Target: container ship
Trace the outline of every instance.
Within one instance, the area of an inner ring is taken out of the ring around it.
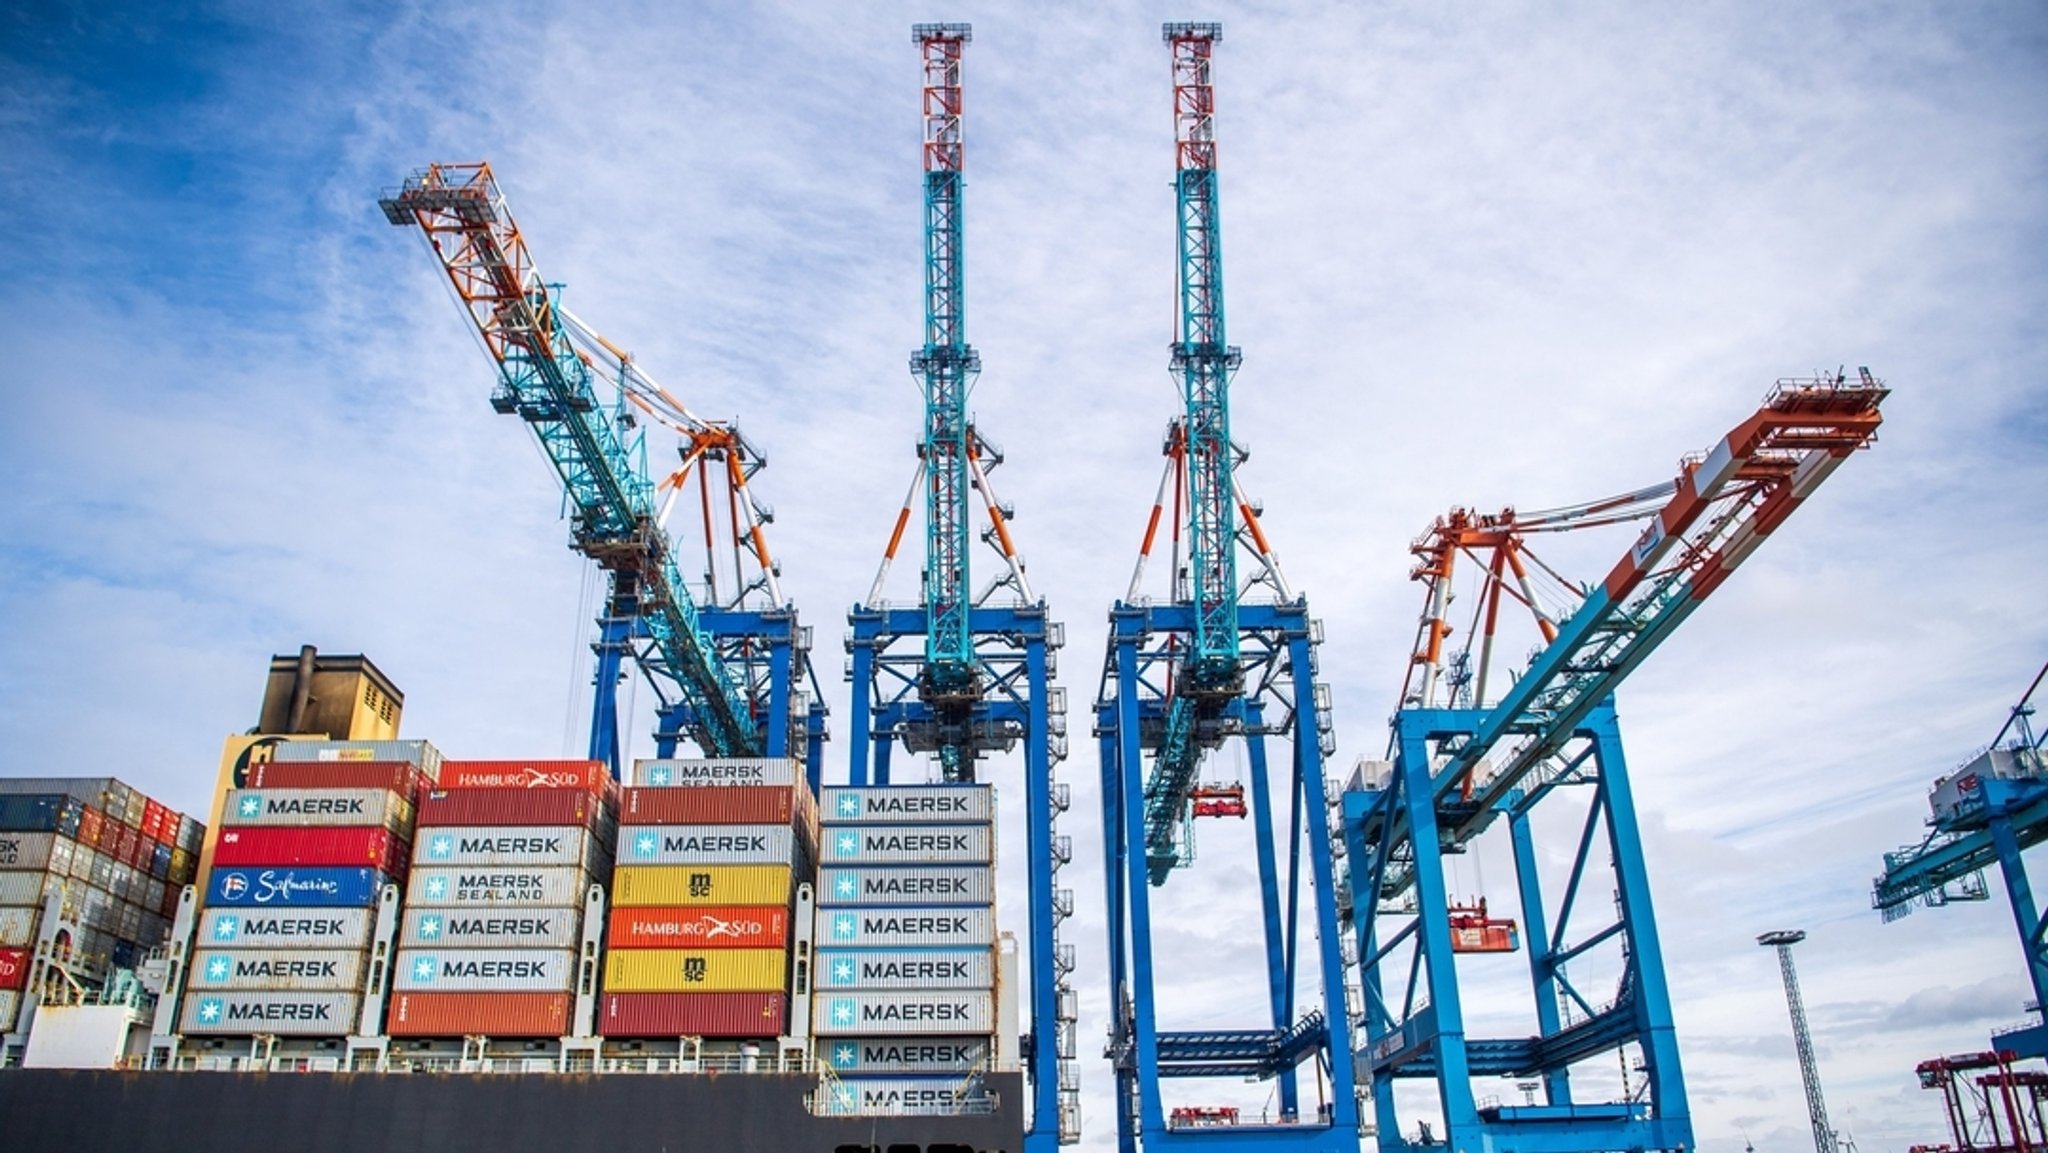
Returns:
[[[257,731],[228,738],[204,823],[111,778],[0,778],[0,1122],[9,1150],[237,1150],[461,1147],[555,1152],[564,1147],[714,1151],[1021,1150],[1024,1130],[1015,943],[995,922],[995,797],[985,784],[815,788],[796,759],[638,761],[617,781],[600,761],[450,759],[428,741],[397,738],[402,696],[364,657],[323,657],[314,671],[279,657]]]

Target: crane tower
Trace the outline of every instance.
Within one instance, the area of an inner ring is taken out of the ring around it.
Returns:
[[[1806,938],[1802,930],[1781,930],[1759,935],[1758,944],[1776,949],[1801,1071],[1804,1093],[1815,1144],[1815,1153],[1837,1153],[1837,1138],[1828,1120],[1809,1029],[1790,947]]]

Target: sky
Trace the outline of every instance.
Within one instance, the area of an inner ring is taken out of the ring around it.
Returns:
[[[2048,652],[2043,612],[2048,181],[2048,13],[2027,3],[1223,4],[1198,12],[1153,4],[599,3],[10,4],[0,8],[0,393],[9,500],[0,503],[0,773],[115,774],[180,807],[203,810],[221,737],[254,723],[266,659],[305,644],[370,655],[406,693],[405,731],[463,757],[556,755],[582,749],[590,583],[567,541],[556,484],[523,429],[487,406],[493,375],[418,240],[386,224],[375,198],[428,161],[490,160],[542,269],[575,309],[702,415],[735,418],[764,453],[783,585],[804,614],[841,735],[849,696],[838,669],[845,608],[865,596],[911,471],[921,399],[905,360],[920,338],[919,73],[912,21],[967,20],[968,331],[985,364],[972,406],[1007,461],[995,475],[1038,590],[1068,630],[1059,676],[1076,710],[1093,697],[1107,609],[1127,585],[1178,393],[1166,365],[1173,320],[1172,121],[1161,20],[1222,20],[1216,75],[1230,339],[1244,349],[1232,425],[1288,575],[1322,621],[1341,768],[1382,751],[1421,601],[1407,544],[1451,505],[1549,507],[1655,484],[1750,413],[1775,380],[1867,366],[1893,388],[1879,444],[1846,464],[1618,694],[1699,1140],[1706,1153],[1810,1144],[1776,965],[1755,934],[1804,927],[1797,955],[1832,1118],[1867,1153],[1944,1138],[1939,1105],[1911,1068],[2020,1018],[2027,987],[2003,897],[1881,925],[1867,898],[1882,852],[1919,839],[1930,783],[1989,740]],[[1257,977],[1240,837],[1218,832],[1170,909],[1175,958],[1169,1027],[1245,1021],[1240,989]],[[1102,929],[1093,745],[1077,723],[1070,780],[1079,950],[1087,1149],[1110,1140]],[[1552,563],[1594,581],[1628,545],[1628,530],[1560,545]],[[1473,981],[1507,999],[1515,981],[1482,965]],[[1021,923],[1020,878],[1008,878],[1003,919]],[[915,565],[902,564],[890,596],[915,597]],[[1485,891],[1483,852],[1456,883]],[[1255,1110],[1267,1088],[1221,1086]]]

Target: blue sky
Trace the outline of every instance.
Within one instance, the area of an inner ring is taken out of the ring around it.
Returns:
[[[1795,923],[1832,1112],[1867,1152],[1936,1139],[1939,1110],[1910,1072],[1927,1055],[1978,1048],[2024,997],[2016,944],[1996,902],[1879,925],[1865,894],[1882,851],[1917,838],[1927,784],[1989,737],[2048,649],[2042,606],[2048,216],[2048,18],[2018,4],[1325,5],[1266,2],[1192,13],[1155,4],[771,5],[11,5],[0,14],[0,329],[9,339],[0,448],[15,483],[0,510],[0,743],[7,771],[113,772],[186,807],[201,807],[220,735],[253,722],[263,660],[303,642],[371,654],[408,693],[406,729],[458,755],[527,755],[581,748],[577,658],[589,601],[550,477],[517,424],[489,411],[490,373],[416,241],[384,223],[375,195],[428,160],[491,160],[548,277],[569,284],[569,302],[705,416],[736,416],[764,453],[785,587],[805,612],[843,734],[837,643],[844,607],[865,594],[911,467],[919,397],[904,362],[919,333],[916,19],[968,19],[969,330],[986,363],[974,407],[1009,459],[997,476],[1038,587],[1070,629],[1061,678],[1076,705],[1092,694],[1105,610],[1127,581],[1171,411],[1171,128],[1161,19],[1215,18],[1231,338],[1246,349],[1233,422],[1290,577],[1326,622],[1341,764],[1380,751],[1419,604],[1406,543],[1450,504],[1552,506],[1652,484],[1748,414],[1775,378],[1866,364],[1895,387],[1881,444],[1843,468],[1621,694],[1700,1137],[1711,1153],[1802,1146],[1805,1116],[1764,929]],[[1187,919],[1176,938],[1219,959],[1174,995],[1189,1020],[1230,1020],[1233,983],[1252,971],[1240,921]],[[1563,547],[1552,561],[1591,580],[1626,546],[1626,533]],[[1110,1130],[1101,1062],[1086,1061],[1091,1142]],[[1082,739],[1065,771],[1086,813],[1093,749]],[[1075,820],[1081,887],[1095,884],[1091,821]],[[1084,981],[1082,1037],[1100,1036],[1105,998]],[[1228,888],[1234,861],[1220,838],[1203,885]],[[1100,919],[1082,911],[1084,976]]]

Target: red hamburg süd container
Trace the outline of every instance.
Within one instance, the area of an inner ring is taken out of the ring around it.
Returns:
[[[692,1036],[731,1038],[771,1038],[784,1033],[788,996],[780,992],[749,992],[745,993],[665,993],[607,994],[600,998],[598,1033],[610,1037],[661,1037]]]
[[[215,847],[214,864],[233,866],[296,865],[310,867],[371,867],[395,877],[404,874],[409,858],[409,846],[404,840],[381,827],[234,827],[221,830]]]
[[[427,777],[410,762],[267,762],[247,766],[242,787],[254,789],[297,788],[382,788],[398,793],[409,801],[415,801],[427,785]]]
[[[522,790],[495,788],[432,789],[421,797],[415,822],[419,827],[442,826],[574,826],[593,827],[604,810],[601,799],[577,788],[539,788]]]
[[[797,813],[796,790],[775,786],[734,786],[730,787],[628,788],[623,791],[619,814],[620,823],[631,825],[746,824],[790,824]]]
[[[494,789],[579,789],[592,795],[615,796],[618,787],[602,761],[445,760],[442,764],[437,786],[444,789],[489,788]]]
[[[608,948],[786,948],[789,943],[788,910],[781,906],[668,908],[623,907],[612,910],[608,931]],[[706,789],[701,791],[733,791]]]
[[[569,993],[543,992],[450,993],[396,991],[392,995],[387,1018],[387,1035],[394,1037],[455,1037],[477,1035],[508,1037],[560,1037],[568,1031],[572,997]]]
[[[27,981],[30,953],[26,948],[0,949],[0,991],[11,991],[23,989]]]

